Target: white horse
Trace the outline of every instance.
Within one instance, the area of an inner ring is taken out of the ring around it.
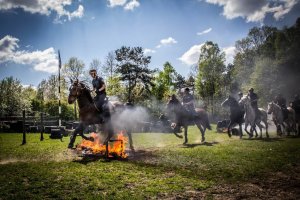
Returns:
[[[283,113],[281,107],[275,103],[274,102],[270,102],[268,105],[268,114],[272,114],[272,118],[276,127],[277,127],[277,134],[281,136],[284,132],[285,130],[289,136],[291,130],[294,130],[295,132],[295,111],[290,107],[286,108],[288,109],[288,118],[286,119],[284,119]]]
[[[264,109],[260,108],[259,107],[260,116],[256,118],[255,115],[255,111],[253,107],[251,106],[251,102],[250,98],[246,95],[244,95],[239,102],[240,106],[244,106],[245,112],[245,117],[244,115],[245,122],[245,126],[244,130],[250,135],[251,138],[253,135],[253,131],[255,131],[256,135],[257,138],[258,136],[258,135],[255,127],[258,126],[260,130],[260,138],[262,138],[262,128],[265,128],[266,130],[266,137],[269,138],[268,130],[267,113]],[[250,134],[247,129],[247,128],[249,125],[249,123],[251,127],[250,130]],[[260,123],[263,122],[265,126],[264,126]]]

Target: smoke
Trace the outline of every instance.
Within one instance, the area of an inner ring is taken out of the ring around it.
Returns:
[[[145,126],[150,120],[150,116],[148,112],[145,108],[138,106],[125,106],[125,108],[121,113],[117,112],[112,116],[112,120],[113,124],[116,128],[121,130],[125,129],[131,131],[129,130],[134,130],[143,125]]]

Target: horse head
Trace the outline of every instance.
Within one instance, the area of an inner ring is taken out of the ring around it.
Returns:
[[[70,104],[74,103],[76,99],[77,99],[83,94],[85,93],[83,92],[89,91],[89,90],[85,84],[77,80],[73,82],[69,89],[68,103]]]

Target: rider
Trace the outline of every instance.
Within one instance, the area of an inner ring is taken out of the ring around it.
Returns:
[[[280,106],[283,114],[284,119],[287,119],[288,117],[288,111],[286,105],[286,100],[280,92],[275,98],[275,103]]]
[[[93,89],[96,93],[96,95],[94,99],[95,103],[97,107],[97,108],[101,110],[104,103],[106,99],[106,86],[102,77],[98,76],[97,75],[97,71],[95,69],[91,69],[89,72],[91,76],[93,79],[92,81]]]
[[[252,88],[250,88],[248,92],[248,96],[250,99],[251,105],[255,112],[255,119],[257,119],[260,115],[258,107],[258,96],[255,92],[254,94],[254,89]]]
[[[192,114],[194,116],[196,115],[194,103],[194,97],[191,93],[190,95],[190,90],[189,88],[185,88],[182,100],[182,104],[188,112]]]

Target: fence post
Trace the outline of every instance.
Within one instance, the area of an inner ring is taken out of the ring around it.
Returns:
[[[44,135],[43,137],[44,130],[43,117],[44,116],[43,112],[40,113],[41,123],[41,132],[40,141],[43,141],[44,139]]]
[[[23,110],[23,138],[22,145],[25,145],[26,143],[26,133],[25,120],[25,110]]]

